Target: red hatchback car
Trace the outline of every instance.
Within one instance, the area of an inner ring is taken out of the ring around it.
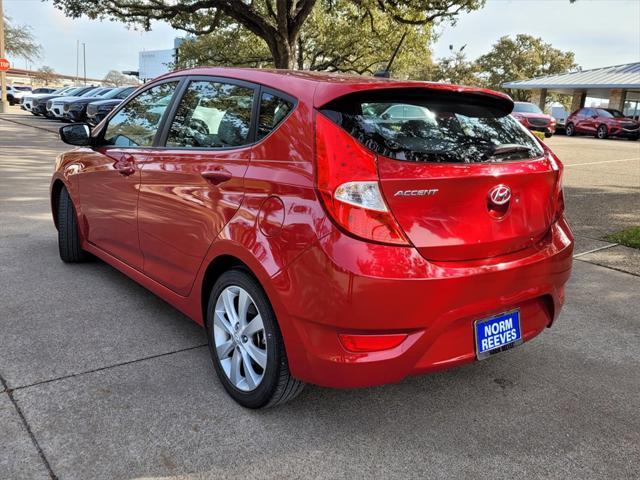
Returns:
[[[58,157],[50,195],[62,261],[84,261],[90,253],[114,266],[205,327],[215,368],[224,387],[239,404],[253,408],[280,404],[297,396],[305,382],[339,388],[379,385],[489,357],[532,338],[551,325],[560,312],[572,264],[573,237],[563,214],[562,163],[510,115],[514,104],[508,96],[491,91],[440,84],[301,72],[203,68],[171,73],[140,88],[92,131],[84,123],[61,127],[61,139],[79,147]]]
[[[637,140],[640,136],[640,122],[634,120],[630,118],[625,117],[623,113],[614,109],[592,108],[583,108],[576,111],[569,116],[566,121],[566,135],[571,136],[578,134],[587,134],[594,135],[600,139],[604,139],[610,136],[617,137],[628,138],[632,140]]]
[[[544,113],[537,105],[527,102],[514,102],[514,108],[512,114],[517,120],[530,130],[542,132],[548,138],[554,134],[556,129],[556,120],[551,116]]]

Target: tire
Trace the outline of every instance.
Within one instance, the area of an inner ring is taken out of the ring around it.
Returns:
[[[77,220],[76,211],[68,192],[66,188],[62,188],[59,196],[57,208],[58,230],[58,238],[59,254],[62,261],[66,263],[80,263],[88,260],[88,253],[81,249]]]
[[[545,132],[545,135],[544,133],[545,138],[550,138],[554,135],[553,134],[549,132]]]
[[[565,132],[567,136],[574,136],[575,134],[575,128],[573,124],[572,123],[568,123],[565,128]]]
[[[606,139],[608,136],[608,131],[606,125],[599,125],[596,131],[596,137],[599,139]]]
[[[245,407],[254,409],[271,407],[283,404],[297,397],[305,386],[304,382],[293,378],[290,372],[283,340],[274,312],[266,295],[257,281],[244,269],[232,269],[222,274],[213,287],[208,302],[206,326],[209,349],[216,372],[227,393],[238,403]],[[246,306],[244,316],[240,307],[241,299]],[[263,322],[253,323],[259,317]]]

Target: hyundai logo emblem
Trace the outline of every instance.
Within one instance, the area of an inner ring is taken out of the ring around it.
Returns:
[[[505,185],[501,184],[495,186],[489,191],[488,195],[490,200],[493,204],[498,206],[507,204],[511,198],[511,191],[509,187]]]

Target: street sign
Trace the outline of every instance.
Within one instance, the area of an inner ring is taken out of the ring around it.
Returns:
[[[6,59],[4,58],[0,58],[0,71],[5,71],[9,70],[10,66],[10,62]]]

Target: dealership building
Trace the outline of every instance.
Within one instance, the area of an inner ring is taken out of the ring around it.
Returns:
[[[569,73],[503,83],[503,88],[527,90],[531,91],[531,102],[536,104],[544,110],[548,93],[566,94],[572,96],[571,112],[583,107],[587,98],[608,99],[608,108],[616,109],[624,112],[628,116],[638,117],[640,113],[640,62],[638,62]]]
[[[174,47],[170,49],[146,51],[139,52],[139,61],[138,76],[140,80],[145,81],[151,80],[172,70],[177,60],[178,48],[185,39],[183,38],[174,38]]]

